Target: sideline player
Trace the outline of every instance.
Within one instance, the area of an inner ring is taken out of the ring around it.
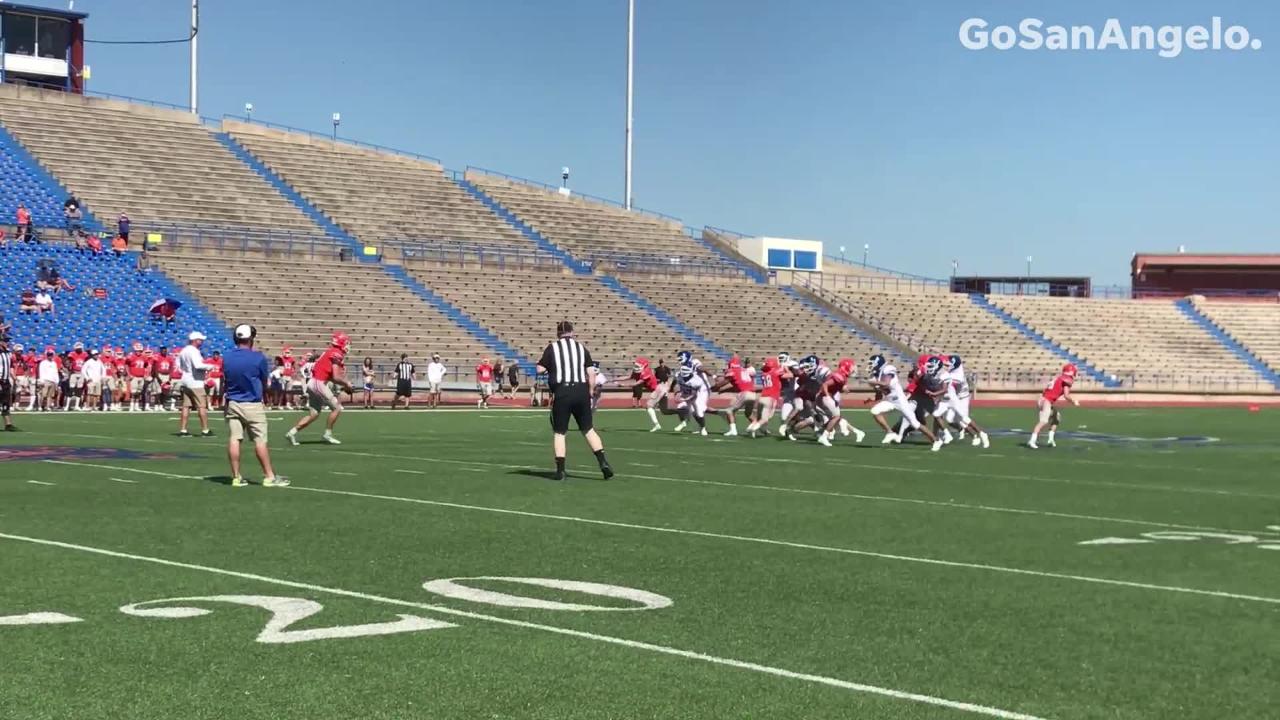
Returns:
[[[921,431],[932,443],[932,451],[941,449],[941,441],[916,417],[915,408],[908,401],[895,367],[887,362],[883,355],[878,354],[871,357],[869,371],[871,378],[868,383],[877,391],[878,401],[871,409],[871,415],[875,421],[886,433],[882,444],[901,442],[901,437],[891,429],[884,417],[889,412],[897,410],[911,429]]]
[[[349,349],[349,338],[345,333],[336,332],[332,335],[330,347],[323,352],[310,369],[310,378],[306,387],[308,400],[309,411],[286,435],[291,444],[296,446],[300,444],[296,434],[311,424],[318,418],[321,411],[328,409],[329,413],[326,422],[326,428],[322,437],[324,443],[340,446],[340,441],[333,436],[332,432],[343,410],[342,405],[329,386],[331,382],[350,394],[353,389],[343,376],[345,358]]]
[[[1079,407],[1079,401],[1071,395],[1071,390],[1077,375],[1077,367],[1069,362],[1063,367],[1061,372],[1045,389],[1037,402],[1038,412],[1038,420],[1032,431],[1031,437],[1027,445],[1032,449],[1038,449],[1037,440],[1040,432],[1047,424],[1048,432],[1046,446],[1056,447],[1055,437],[1056,429],[1061,425],[1061,415],[1053,404],[1063,398],[1074,406]]]
[[[480,397],[476,407],[480,408],[489,408],[489,399],[494,393],[494,388],[493,383],[495,371],[490,359],[486,357],[482,359],[481,363],[477,365],[475,370],[477,387]]]

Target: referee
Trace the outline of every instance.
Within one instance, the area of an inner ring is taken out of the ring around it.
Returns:
[[[551,419],[556,470],[555,480],[565,480],[566,434],[568,430],[570,418],[574,419],[596,457],[605,480],[615,475],[606,458],[601,439],[593,427],[591,396],[596,377],[589,351],[575,339],[573,325],[568,320],[557,323],[557,340],[547,346],[537,366],[538,373],[547,375],[549,389],[552,394]]]
[[[10,353],[6,337],[0,337],[0,417],[3,417],[4,431],[13,432],[15,431],[10,414],[12,403],[14,399],[14,374],[13,370],[14,356]]]
[[[409,410],[413,382],[416,375],[414,364],[409,361],[407,354],[402,354],[395,370],[396,380],[396,391],[392,406],[392,410],[398,405],[400,398],[404,398],[404,408]]]

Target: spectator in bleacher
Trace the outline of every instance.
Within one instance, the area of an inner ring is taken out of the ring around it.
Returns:
[[[33,289],[28,289],[23,292],[20,298],[20,302],[19,311],[23,313],[34,313],[39,311],[36,301],[37,290]]]
[[[45,314],[54,315],[54,305],[52,297],[46,289],[39,289],[35,296],[34,300],[36,308],[39,314]]]
[[[56,266],[50,269],[49,278],[49,282],[51,289],[55,292],[63,290],[70,291],[74,291],[75,287],[70,284],[66,279],[61,276],[59,271]]]
[[[126,213],[121,212],[117,219],[117,237],[122,238],[126,247],[127,247],[129,240],[130,224],[130,220]]]
[[[100,255],[103,249],[103,245],[100,237],[95,234],[90,234],[86,240],[86,245],[93,255]]]
[[[72,207],[79,209],[80,202],[73,194],[68,196],[64,202],[64,213],[68,211]]]
[[[119,257],[120,256],[127,251],[127,240],[118,235],[112,238],[111,249],[115,256]]]
[[[19,242],[29,242],[31,233],[31,215],[23,203],[18,203],[16,214],[17,233],[16,240]]]
[[[74,242],[77,249],[83,249],[83,240],[85,236],[83,228],[83,218],[82,213],[78,205],[68,205],[64,211],[66,223],[66,231],[68,238]]]

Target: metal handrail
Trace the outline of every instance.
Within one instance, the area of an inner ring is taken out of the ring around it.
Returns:
[[[474,172],[503,178],[515,182],[537,187],[558,193],[560,188],[550,184],[476,166],[467,165],[465,172]],[[626,209],[624,204],[610,199],[576,191],[572,191],[572,196],[582,198],[622,209]],[[679,218],[662,213],[633,206],[630,211],[677,223],[684,224]]]
[[[304,135],[324,140],[407,157],[428,162],[437,165],[444,165],[440,159],[432,156],[366,142],[340,136],[336,137],[330,134],[262,120],[246,116],[239,116],[231,114],[223,114],[221,119],[230,119],[242,122]]]

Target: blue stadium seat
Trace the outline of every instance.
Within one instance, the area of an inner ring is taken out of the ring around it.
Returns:
[[[107,252],[96,256],[65,245],[10,245],[0,250],[0,307],[13,325],[11,336],[14,342],[40,348],[51,345],[60,351],[70,348],[76,341],[99,349],[105,344],[128,347],[138,340],[150,346],[185,344],[186,335],[193,330],[199,330],[208,336],[207,350],[227,350],[231,331],[208,309],[157,268],[141,274],[136,271],[137,253],[131,252],[119,257]],[[34,288],[38,261],[47,258],[57,262],[60,273],[76,290],[55,293],[55,313],[51,316],[19,313],[20,297],[24,289]],[[153,301],[169,297],[184,303],[173,326],[153,321],[148,312]],[[106,290],[106,299],[96,299],[92,293],[98,288]]]

